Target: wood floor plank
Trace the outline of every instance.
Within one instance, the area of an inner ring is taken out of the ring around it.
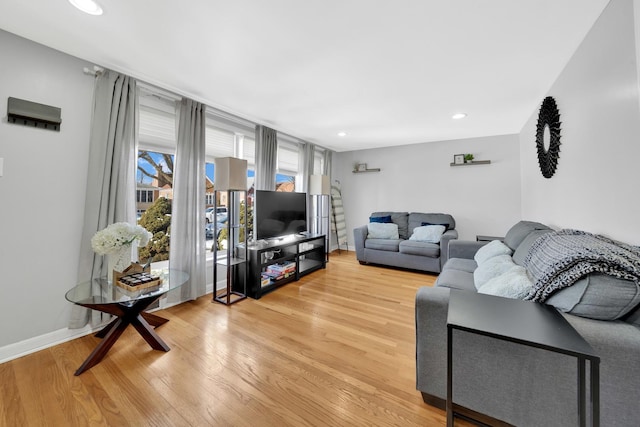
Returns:
[[[326,269],[317,271],[256,300],[248,299],[229,307],[211,302],[211,295],[157,312],[171,321],[156,330],[172,349],[166,353],[153,350],[134,330],[127,330],[100,363],[78,377],[72,375],[100,340],[95,336],[87,336],[0,365],[0,425],[38,426],[42,425],[167,426],[439,426],[445,425],[445,412],[425,405],[415,387],[415,346],[414,297],[419,286],[433,286],[436,275],[358,264],[353,252],[333,253]]]

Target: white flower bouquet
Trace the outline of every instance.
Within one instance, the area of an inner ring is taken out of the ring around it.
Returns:
[[[115,253],[123,247],[131,244],[134,240],[138,240],[138,247],[146,246],[152,236],[152,234],[143,227],[123,222],[119,222],[110,225],[104,229],[99,231],[92,237],[91,242],[93,250],[100,255],[106,255]]]

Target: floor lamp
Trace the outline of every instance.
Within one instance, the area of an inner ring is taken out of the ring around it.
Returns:
[[[227,198],[227,220],[225,226],[227,233],[227,250],[226,257],[219,259],[217,250],[218,226],[217,217],[214,226],[214,283],[213,300],[228,305],[246,298],[247,291],[246,286],[247,234],[247,209],[246,203],[247,185],[247,160],[230,157],[214,158],[214,212],[217,212],[218,197],[220,192],[226,192]],[[218,266],[226,266],[226,285],[222,293],[218,293],[217,282]],[[245,202],[244,216],[241,220],[240,209],[240,202],[243,195]],[[244,231],[243,241],[246,243],[242,246],[238,246],[241,240],[241,231]],[[236,251],[244,251],[243,257]]]
[[[329,215],[330,207],[330,178],[326,175],[311,175],[309,184],[310,204],[310,230],[311,234],[325,235],[325,242],[326,260],[328,261],[329,257],[330,227],[330,219]]]

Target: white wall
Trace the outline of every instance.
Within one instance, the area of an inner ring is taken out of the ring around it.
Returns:
[[[522,182],[522,217],[546,223],[556,228],[575,228],[602,234],[634,244],[640,244],[640,200],[637,189],[640,182],[640,119],[632,2],[613,0],[607,7],[547,94],[555,98],[561,115],[561,151],[556,174],[550,179],[543,178],[538,166],[535,148],[535,137],[538,109],[533,113],[520,134]]]
[[[3,346],[46,334],[67,327],[72,304],[63,299],[65,292],[76,284],[80,239],[83,217],[87,171],[89,130],[92,104],[93,78],[83,75],[82,69],[87,63],[0,30],[0,51],[3,57],[0,69],[0,158],[4,158],[4,176],[0,177],[0,361]],[[7,123],[7,97],[15,97],[62,108],[62,123],[60,132],[26,127]]]
[[[476,234],[503,235],[510,226],[520,219],[520,193],[519,144],[517,135],[498,136],[417,144],[394,147],[337,153],[333,165],[333,178],[341,181],[349,246],[353,246],[353,228],[366,224],[372,211],[442,212],[451,214],[455,218],[460,238],[475,240]],[[490,165],[451,167],[453,154],[474,153],[476,160],[492,160]],[[353,163],[367,163],[369,168],[380,168],[382,172],[353,174]]]

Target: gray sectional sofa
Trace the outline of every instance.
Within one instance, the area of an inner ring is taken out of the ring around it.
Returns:
[[[374,212],[369,218],[391,217],[391,221],[398,226],[398,238],[370,238],[367,224],[354,229],[354,236],[357,258],[361,264],[370,263],[430,272],[439,273],[447,259],[449,242],[459,236],[455,228],[455,220],[451,215],[442,213]],[[438,243],[410,240],[415,228],[426,224],[445,225],[445,231]]]
[[[454,334],[454,403],[464,409],[487,415],[491,419],[519,426],[561,426],[577,424],[577,368],[575,358],[456,330]],[[600,426],[640,426],[640,310],[637,306],[640,296],[637,282],[592,273],[572,286],[556,291],[545,303],[555,305],[572,326],[579,332],[600,356]],[[416,297],[416,363],[417,389],[421,391],[425,402],[444,409],[446,397],[447,349],[447,310],[451,292],[477,292],[473,277],[478,265],[473,256],[484,242],[451,241],[449,245],[449,258],[434,287],[420,287]],[[543,224],[523,221],[511,227],[503,241],[513,252],[512,259],[518,266],[526,265],[525,260],[539,238],[552,230]]]

